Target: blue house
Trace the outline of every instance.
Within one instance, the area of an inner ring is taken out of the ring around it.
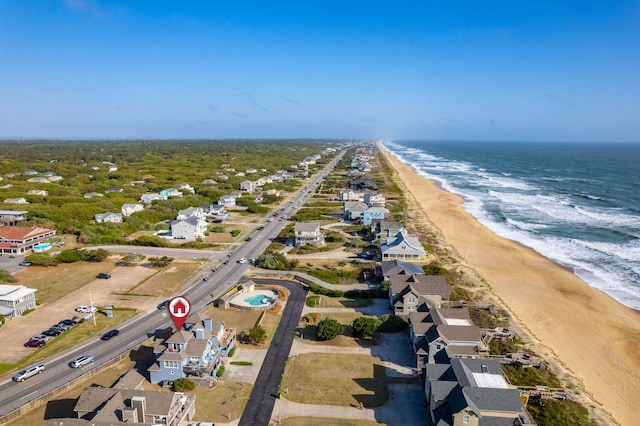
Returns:
[[[390,213],[388,209],[381,207],[370,207],[364,210],[362,217],[363,217],[362,223],[365,225],[371,225],[375,219],[380,221],[384,220],[388,217]]]
[[[183,329],[177,331],[172,327],[171,332],[164,336],[156,337],[154,346],[155,362],[149,369],[150,381],[155,384],[172,382],[179,378],[190,376],[215,376],[222,363],[222,357],[227,356],[235,343],[235,328],[226,328],[224,322],[211,319],[197,312],[190,315],[185,322]]]

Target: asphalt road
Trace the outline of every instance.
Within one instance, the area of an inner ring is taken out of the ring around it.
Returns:
[[[268,425],[274,408],[276,395],[279,390],[287,360],[290,352],[296,330],[304,305],[307,289],[296,283],[279,280],[274,283],[286,287],[291,292],[288,299],[279,324],[274,335],[246,406],[239,422],[239,426]],[[273,284],[275,280],[264,280],[254,279],[258,283],[262,282]]]
[[[98,366],[126,352],[143,342],[154,334],[155,330],[165,328],[173,323],[164,310],[139,315],[123,323],[118,328],[121,334],[108,341],[101,341],[98,336],[86,340],[71,348],[42,361],[47,368],[44,372],[21,383],[14,383],[9,375],[0,378],[0,424],[3,416],[44,395],[70,382],[90,369]],[[286,225],[286,221],[275,220],[264,224],[264,229],[253,234],[252,240],[243,243],[227,257],[228,263],[219,265],[214,271],[213,266],[218,260],[211,260],[205,268],[186,283],[177,294],[187,297],[192,305],[192,311],[201,309],[221,296],[233,285],[238,283],[250,265],[237,263],[240,258],[257,258],[270,243],[270,239],[279,233]],[[296,205],[302,206],[312,191],[333,167],[342,156],[344,152],[331,161],[328,166],[308,183],[280,213],[291,217],[297,210]],[[68,362],[80,355],[94,354],[95,362],[85,368],[70,369]],[[210,253],[187,250],[187,257],[211,257]],[[285,327],[279,325],[278,330],[289,330],[291,342],[298,319],[295,317],[295,324]],[[179,258],[182,250],[168,252],[160,250],[152,250],[154,254],[167,253]],[[278,340],[287,336],[278,333],[271,345],[277,347],[282,343]],[[12,264],[21,261],[17,259],[10,259]],[[273,403],[267,414],[272,413]],[[118,246],[114,246],[112,251],[117,251]],[[285,358],[289,352],[287,348]]]

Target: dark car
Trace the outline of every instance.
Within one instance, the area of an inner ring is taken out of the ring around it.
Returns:
[[[26,347],[30,347],[39,348],[45,345],[47,343],[43,341],[35,339],[31,339],[25,343],[24,346]]]
[[[249,242],[252,241],[252,237],[247,237],[245,241]]]
[[[70,319],[64,319],[59,322],[59,324],[67,325],[68,326],[72,326],[77,324],[77,321]]]
[[[111,278],[111,275],[107,273],[101,273],[97,274],[96,278],[103,279],[107,279]]]
[[[118,335],[120,330],[114,329],[103,334],[100,339],[103,340],[108,340]]]
[[[162,310],[166,309],[167,308],[170,301],[169,299],[168,299],[158,304],[157,309]]]
[[[50,328],[50,329],[43,331],[42,334],[47,336],[54,337],[58,336],[59,335],[63,332],[58,329]]]

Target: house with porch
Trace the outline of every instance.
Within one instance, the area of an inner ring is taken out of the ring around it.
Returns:
[[[429,364],[447,362],[448,359],[455,358],[478,358],[488,353],[488,348],[482,339],[482,333],[479,327],[472,325],[440,324],[432,324],[424,334],[424,344],[419,341],[415,344],[425,352],[427,356],[422,356],[424,363]]]
[[[194,240],[204,237],[207,230],[207,222],[204,220],[196,216],[191,216],[184,219],[177,219],[171,222],[171,229],[172,237],[176,239]]]
[[[0,284],[0,313],[6,317],[17,317],[23,314],[27,310],[36,308],[36,300],[35,295],[36,289],[32,289],[21,285]]]
[[[343,207],[343,218],[350,220],[357,220],[362,218],[363,212],[369,207],[362,202],[358,201],[345,201]]]
[[[226,195],[221,196],[217,204],[221,205],[227,208],[234,207],[236,204],[237,196],[230,194],[224,194]]]
[[[396,315],[407,318],[411,312],[415,312],[421,310],[425,311],[433,307],[438,308],[442,307],[442,302],[447,302],[451,293],[451,287],[446,281],[445,277],[441,275],[405,274],[390,275],[389,295],[390,305]]]
[[[160,195],[164,196],[167,200],[170,197],[182,197],[183,193],[176,188],[168,188],[160,191]]]
[[[390,237],[380,242],[381,261],[399,260],[416,263],[425,263],[427,260],[427,253],[417,237],[408,233],[406,229],[403,228],[398,231],[394,237]]]
[[[362,221],[363,225],[371,225],[374,220],[384,220],[388,218],[390,214],[389,210],[383,207],[369,207],[363,211],[362,216]]]
[[[372,207],[382,207],[384,208],[386,204],[386,199],[382,194],[378,193],[374,193],[367,191],[364,195],[363,202],[369,206]]]
[[[23,197],[19,197],[21,198],[6,198],[4,201],[5,204],[29,204],[25,198]]]
[[[22,222],[27,220],[27,211],[2,210],[0,210],[0,226],[15,226],[18,222]]]
[[[427,403],[431,424],[435,425],[450,426],[464,425],[477,426],[487,425],[498,426],[513,426],[536,425],[523,406],[519,390],[509,385],[505,378],[499,361],[487,359],[450,359],[450,363],[427,365],[424,370],[425,396]]]
[[[325,245],[324,233],[321,229],[320,224],[314,223],[302,223],[296,222],[294,228],[295,242],[296,246],[312,245],[318,247]]]
[[[146,193],[141,196],[139,201],[147,205],[147,206],[151,205],[153,201],[166,200],[169,198],[167,196],[160,193]]]
[[[224,323],[207,317],[199,312],[195,312],[188,317],[182,329],[177,331],[172,327],[168,335],[156,337],[154,346],[155,362],[148,370],[151,382],[156,384],[172,382],[179,378],[190,376],[204,376],[215,377],[216,373],[222,364],[222,356],[228,356],[229,351],[235,346],[235,328],[227,328]]]
[[[202,207],[190,207],[188,208],[183,210],[179,210],[177,217],[178,220],[183,220],[188,218],[194,216],[202,220],[206,218],[207,213],[205,211]]]
[[[393,261],[382,261],[379,266],[376,267],[376,276],[379,281],[388,281],[392,275],[396,275],[401,274],[405,275],[420,274],[424,274],[424,270],[422,266],[413,263],[395,260]]]
[[[252,192],[256,190],[256,184],[254,181],[246,180],[241,182],[239,187],[241,191]]]

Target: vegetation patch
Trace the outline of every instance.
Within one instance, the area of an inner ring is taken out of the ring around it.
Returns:
[[[557,377],[551,370],[544,368],[527,368],[511,365],[504,365],[503,370],[510,383],[516,386],[545,386],[553,388],[559,388],[563,386]]]
[[[240,418],[253,388],[252,384],[221,381],[218,385],[211,389],[199,387],[194,390],[196,397],[196,413],[192,422],[205,421],[224,424]]]
[[[388,399],[388,384],[384,366],[379,358],[363,355],[349,355],[312,353],[299,355],[288,359],[281,387],[285,392],[286,398],[299,403],[347,406],[359,406],[361,401],[365,407],[375,407],[383,405]]]
[[[587,409],[576,402],[568,400],[563,400],[536,398],[530,398],[527,407],[538,426],[595,426],[598,424],[589,418],[589,414]]]

